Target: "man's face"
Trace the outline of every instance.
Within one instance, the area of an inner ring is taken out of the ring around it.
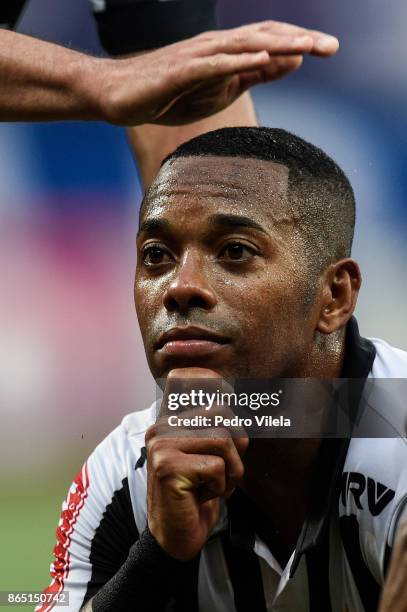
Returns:
[[[149,366],[155,378],[164,378],[175,367],[202,367],[214,370],[226,378],[270,378],[280,376],[300,376],[313,342],[318,310],[316,296],[310,296],[310,284],[301,235],[295,214],[287,200],[288,170],[285,166],[259,160],[223,157],[193,157],[175,159],[163,167],[151,189],[142,209],[137,243],[138,259],[135,282],[135,302]]]

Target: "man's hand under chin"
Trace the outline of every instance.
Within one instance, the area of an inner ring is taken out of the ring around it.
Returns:
[[[148,527],[162,548],[171,556],[180,560],[193,559],[200,551],[209,537],[219,517],[220,500],[228,498],[244,475],[242,457],[248,446],[248,437],[227,428],[207,428],[194,430],[177,427],[175,431],[168,423],[169,409],[169,396],[175,392],[189,393],[199,385],[200,390],[231,389],[214,371],[201,368],[173,369],[168,376],[160,412],[156,423],[146,433],[148,476],[147,503]],[[183,410],[181,417],[205,415],[203,408]],[[228,412],[225,407],[216,406],[217,413]]]

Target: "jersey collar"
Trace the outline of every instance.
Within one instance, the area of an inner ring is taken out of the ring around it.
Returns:
[[[290,570],[290,578],[295,573],[302,555],[320,544],[327,530],[334,501],[337,499],[342,471],[350,440],[337,438],[323,441],[314,480],[312,500],[312,506],[305,521],[299,537]],[[372,367],[376,352],[375,348],[372,342],[360,336],[358,325],[356,320],[353,316],[348,323],[346,329],[344,361],[341,378],[347,378],[358,379],[354,400],[355,406],[359,404],[365,381]],[[237,489],[228,502],[228,529],[230,541],[241,549],[253,550],[256,538],[250,516],[250,509],[251,505],[241,490]]]

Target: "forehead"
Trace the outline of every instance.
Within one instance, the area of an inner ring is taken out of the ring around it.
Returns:
[[[163,216],[177,216],[181,212],[200,219],[204,216],[223,211],[243,215],[255,219],[274,222],[286,221],[293,215],[287,200],[289,169],[284,165],[263,160],[228,157],[203,156],[199,157],[178,158],[167,162],[159,172],[145,200],[140,218]]]

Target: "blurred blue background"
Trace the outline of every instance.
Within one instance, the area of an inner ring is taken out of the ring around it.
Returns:
[[[128,412],[145,407],[154,397],[153,385],[145,361],[132,300],[137,212],[141,194],[136,171],[123,130],[102,124],[56,123],[46,125],[0,124],[0,406],[3,417],[1,432],[1,536],[6,554],[0,561],[1,588],[37,588],[44,585],[58,507],[70,480],[93,447]],[[353,183],[358,203],[358,219],[354,253],[362,267],[364,282],[357,313],[363,334],[381,337],[407,350],[406,302],[407,152],[407,80],[405,76],[407,5],[406,0],[354,2],[350,0],[253,0],[246,2],[219,0],[219,20],[224,27],[269,18],[287,21],[337,34],[342,45],[338,56],[329,60],[307,58],[301,71],[285,80],[255,89],[254,96],[262,124],[286,128],[322,147],[340,163]],[[19,25],[18,30],[97,54],[102,54],[87,0],[31,0]]]

